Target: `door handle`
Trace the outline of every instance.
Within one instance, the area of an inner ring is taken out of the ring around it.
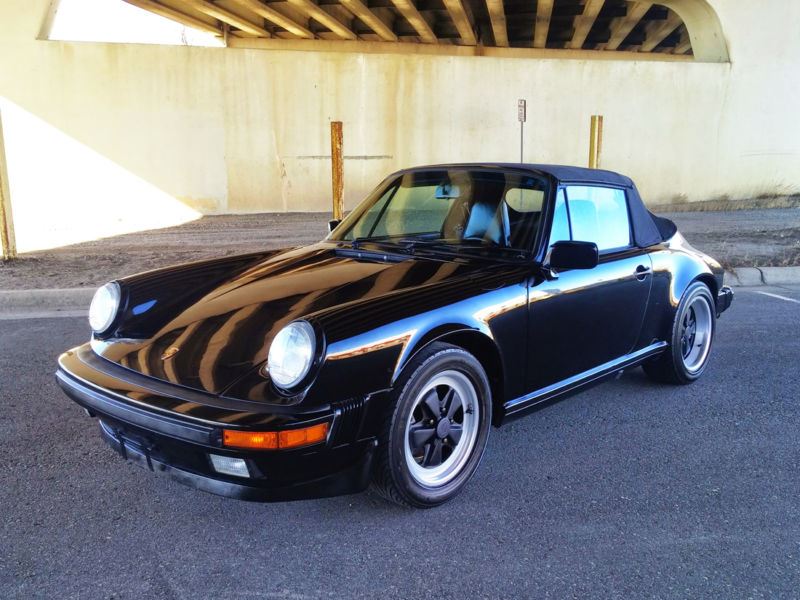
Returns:
[[[638,265],[634,273],[637,280],[642,281],[646,279],[647,275],[651,273],[652,271],[650,267],[642,265]]]

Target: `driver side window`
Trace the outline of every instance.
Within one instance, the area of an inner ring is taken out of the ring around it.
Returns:
[[[568,186],[566,190],[572,237],[576,241],[595,242],[600,252],[630,247],[631,237],[626,195],[622,189],[594,186]]]
[[[600,252],[625,248],[631,245],[630,226],[625,192],[619,189],[595,186],[570,186],[560,189],[557,194],[549,244],[568,240],[594,242]]]

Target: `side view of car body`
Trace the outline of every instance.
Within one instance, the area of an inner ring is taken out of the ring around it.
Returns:
[[[478,467],[491,428],[640,365],[657,381],[684,384],[699,379],[708,364],[717,317],[732,304],[732,290],[723,286],[721,265],[689,245],[671,222],[648,213],[631,179],[606,171],[547,165],[468,164],[419,167],[392,174],[319,244],[177,266],[123,278],[99,289],[90,311],[92,341],[61,355],[56,378],[66,393],[100,421],[102,437],[124,457],[202,490],[250,500],[287,500],[358,492],[370,486],[397,503],[419,507],[436,506],[459,493]]]

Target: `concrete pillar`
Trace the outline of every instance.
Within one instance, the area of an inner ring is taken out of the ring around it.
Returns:
[[[658,3],[671,9],[679,16],[684,23],[689,33],[695,60],[702,62],[729,62],[729,55],[726,41],[719,18],[716,12],[706,0],[659,0]]]
[[[4,142],[2,122],[2,113],[0,113],[0,251],[0,257],[4,260],[16,258],[17,252],[14,231],[12,209],[10,199],[10,189],[8,179],[8,173],[6,162]]]

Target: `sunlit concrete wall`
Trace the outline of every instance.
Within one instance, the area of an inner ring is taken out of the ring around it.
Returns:
[[[158,223],[171,224],[204,213],[329,210],[330,204],[329,120],[344,121],[346,205],[351,208],[382,176],[395,169],[428,162],[518,160],[519,146],[516,99],[528,98],[525,160],[585,165],[587,160],[589,116],[597,113],[605,115],[602,166],[632,175],[649,203],[800,192],[800,121],[796,116],[800,87],[800,3],[771,0],[756,3],[733,0],[712,0],[728,40],[730,64],[362,54],[54,42],[36,40],[49,3],[44,0],[3,0],[0,9],[0,105],[5,125],[12,194],[20,246],[44,223],[55,231],[71,218],[69,239],[112,234]],[[39,127],[29,140],[14,113]],[[79,224],[92,213],[91,228]]]

